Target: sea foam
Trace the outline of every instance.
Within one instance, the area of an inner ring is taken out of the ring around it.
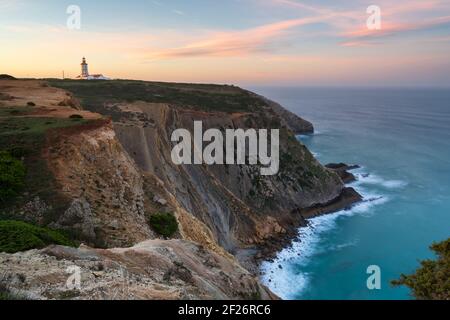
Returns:
[[[283,299],[295,299],[303,292],[307,289],[310,281],[310,275],[305,272],[300,272],[299,269],[309,263],[312,256],[320,252],[320,250],[340,250],[347,246],[356,245],[356,240],[348,243],[337,244],[332,247],[324,248],[320,248],[320,241],[323,234],[335,228],[338,220],[346,217],[350,217],[356,214],[365,215],[371,215],[371,209],[375,206],[382,204],[390,200],[386,194],[378,194],[367,189],[366,185],[378,184],[386,188],[398,188],[407,184],[401,181],[385,180],[377,176],[363,173],[364,167],[353,171],[358,180],[352,184],[355,188],[363,197],[363,201],[346,210],[342,210],[334,213],[309,219],[307,227],[299,228],[297,237],[292,243],[290,247],[286,248],[279,252],[274,260],[263,262],[261,266],[261,278],[262,282]]]

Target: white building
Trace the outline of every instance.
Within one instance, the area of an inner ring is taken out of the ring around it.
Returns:
[[[83,57],[81,65],[81,75],[78,76],[77,79],[82,80],[111,80],[111,79],[101,74],[89,74],[88,68],[88,64],[86,63],[86,59],[87,58]]]

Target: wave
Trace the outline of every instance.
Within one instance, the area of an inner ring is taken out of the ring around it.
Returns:
[[[392,189],[403,188],[409,184],[407,182],[400,180],[386,180],[374,174],[364,173],[362,168],[352,171],[358,181],[352,183],[352,186],[371,185],[378,185],[388,189]]]
[[[380,194],[369,190],[364,186],[377,184],[389,189],[402,187],[408,184],[406,182],[394,180],[385,180],[377,176],[364,173],[364,168],[360,168],[353,171],[358,180],[351,185],[363,196],[363,201],[346,210],[342,210],[335,213],[309,219],[306,227],[299,228],[297,236],[290,247],[286,248],[279,252],[274,260],[263,262],[261,266],[261,278],[262,282],[283,299],[295,299],[307,289],[310,281],[310,274],[299,270],[308,264],[312,256],[320,253],[339,250],[349,246],[356,245],[356,241],[328,246],[321,248],[321,239],[323,234],[335,228],[338,220],[346,217],[350,217],[356,214],[363,215],[371,215],[373,207],[386,203],[391,199],[385,194]]]
[[[315,136],[323,135],[324,133],[324,131],[319,131],[317,130],[313,133],[305,134],[301,134],[296,136],[298,139],[303,140],[309,139]]]

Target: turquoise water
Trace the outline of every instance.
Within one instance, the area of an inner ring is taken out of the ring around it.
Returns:
[[[254,90],[280,103],[288,109],[313,122],[317,131],[316,135],[299,137],[310,149],[322,163],[341,162],[362,165],[361,169],[354,171],[359,180],[352,185],[364,196],[366,201],[349,210],[311,220],[310,226],[299,231],[299,241],[294,242],[293,247],[282,251],[275,262],[263,264],[263,281],[284,299],[411,299],[408,289],[391,287],[389,282],[403,273],[411,273],[419,266],[418,260],[434,256],[427,248],[434,241],[439,241],[450,237],[450,89],[390,89],[256,88]],[[378,265],[381,269],[381,290],[369,290],[366,285],[367,276],[366,271],[369,265]]]

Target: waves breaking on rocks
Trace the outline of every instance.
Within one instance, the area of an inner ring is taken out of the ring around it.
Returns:
[[[332,247],[322,248],[321,239],[323,235],[337,227],[337,223],[339,219],[346,219],[355,215],[371,215],[372,208],[388,202],[390,199],[388,194],[374,190],[374,187],[381,188],[386,190],[405,187],[407,182],[396,180],[386,180],[379,176],[374,174],[367,173],[365,167],[361,167],[350,171],[356,176],[356,181],[348,185],[355,188],[357,192],[363,196],[363,201],[346,210],[342,210],[331,214],[315,217],[308,220],[308,226],[299,228],[297,237],[293,241],[290,247],[288,247],[279,252],[273,261],[266,261],[261,264],[261,278],[262,282],[283,299],[298,299],[310,284],[311,276],[306,272],[300,270],[308,264],[313,256],[321,253],[321,251],[332,251],[341,250],[346,247],[356,245],[357,241],[333,245]]]

